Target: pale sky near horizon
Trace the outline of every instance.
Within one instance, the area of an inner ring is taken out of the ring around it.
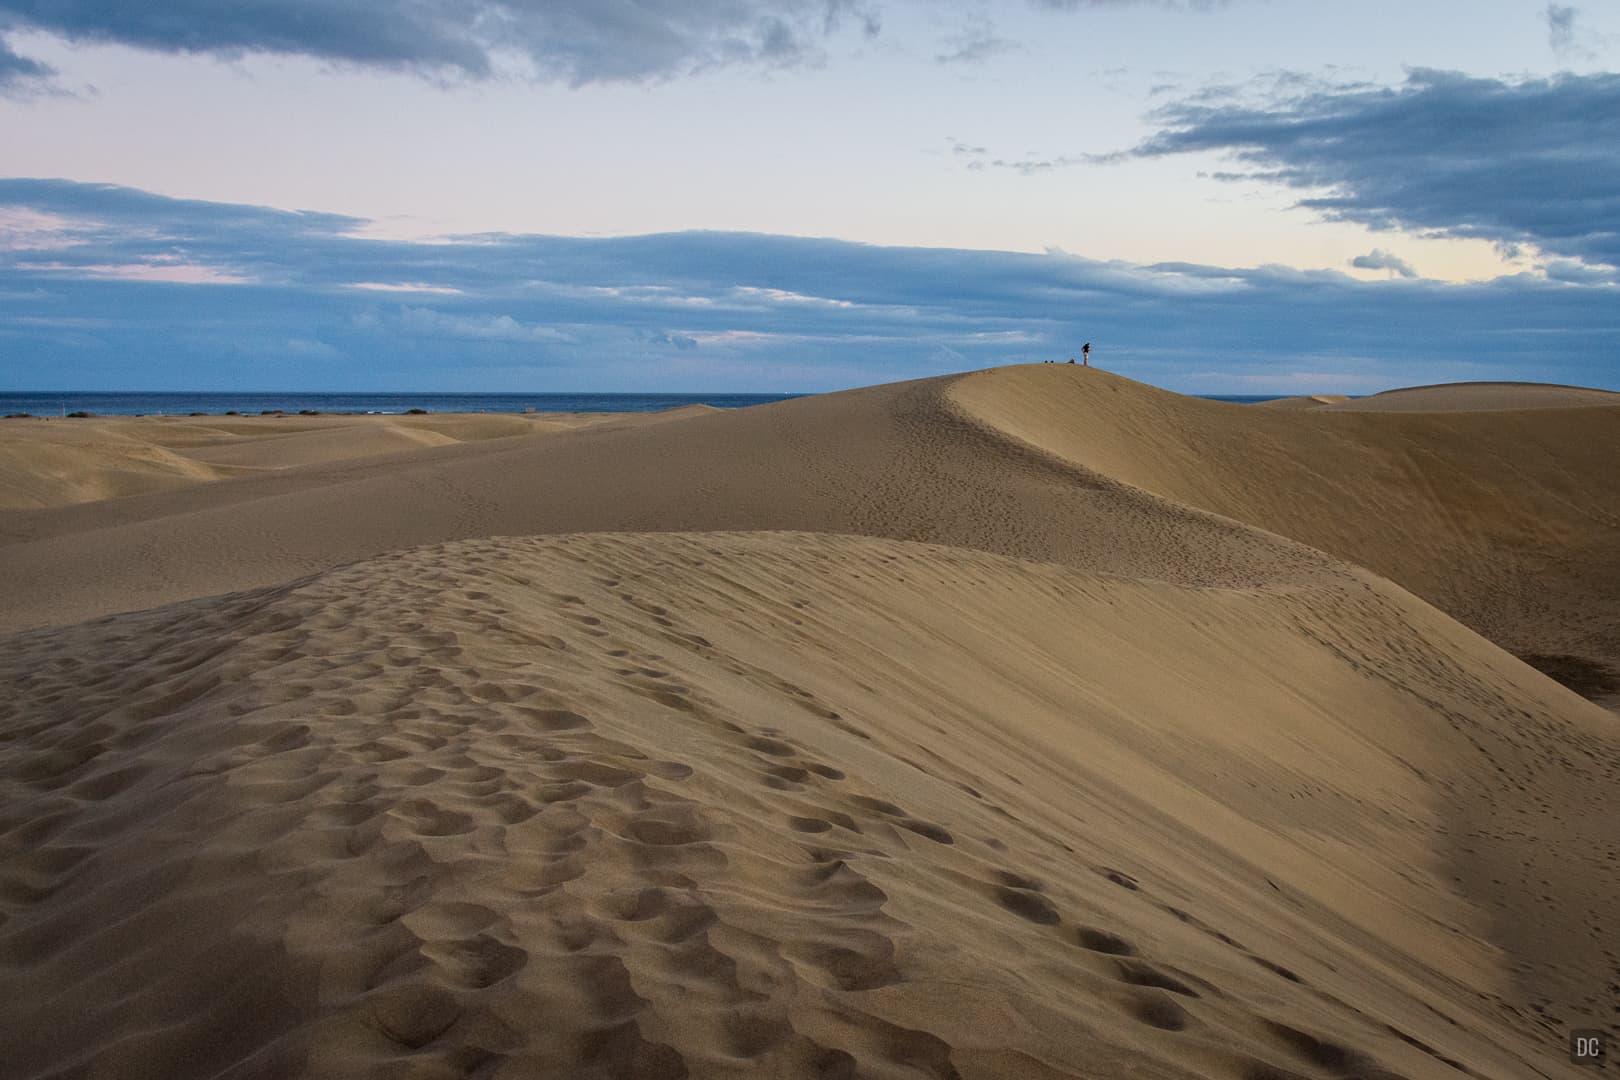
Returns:
[[[236,5],[153,0],[165,20],[41,0],[0,0],[0,176],[115,186],[178,201],[341,215],[332,235],[408,242],[414,272],[441,239],[478,233],[596,238],[702,231],[824,238],[889,248],[1041,254],[1134,275],[1164,264],[1234,271],[1327,271],[1370,286],[1347,303],[1374,320],[1391,284],[1551,280],[1586,289],[1605,313],[1561,364],[1588,371],[1612,335],[1616,288],[1609,249],[1526,204],[1501,177],[1535,186],[1559,147],[1512,145],[1538,136],[1515,101],[1538,88],[1570,126],[1571,149],[1586,155],[1585,111],[1594,144],[1614,131],[1605,111],[1620,35],[1620,3],[1248,1],[1196,4],[1022,0],[1007,3],[706,0],[689,5],[622,0],[582,15],[580,3],[497,0],[442,6],[432,26],[310,20],[308,0],[255,4],[258,21],[220,19]],[[117,238],[104,233],[110,219],[78,197],[39,187],[0,189],[0,316],[17,320],[0,341],[0,382],[43,386],[65,347],[61,319],[92,317],[14,298],[60,281],[237,281],[197,290],[290,284],[258,263],[268,249],[237,236],[239,256],[201,234],[120,215]],[[717,378],[762,355],[768,315],[727,326],[599,315],[551,324],[539,308],[477,292],[474,244],[459,242],[443,281],[320,282],[316,289],[389,284],[456,338],[506,350],[527,342],[541,374],[568,338],[567,381],[588,380],[586,325],[634,326],[633,341],[753,346],[709,371]],[[892,350],[864,372],[847,308],[895,301],[855,294],[811,298],[846,306],[838,332],[776,354],[806,371],[805,389],[932,370],[953,354],[975,361],[982,354],[941,340],[904,364]],[[715,289],[798,293],[739,254],[704,263],[711,308]],[[1254,122],[1345,121],[1330,137],[1352,150],[1323,159],[1308,140],[1252,132]],[[1342,348],[1343,365],[1276,372],[1278,389],[1315,370],[1341,387],[1370,372],[1370,344]],[[274,334],[366,363],[339,331],[301,323]],[[1426,131],[1451,157],[1423,191],[1373,190],[1430,167]],[[1061,348],[1067,336],[1017,327],[1016,311],[998,310],[983,329]],[[1245,392],[1258,371],[1208,371],[1187,386]],[[1352,138],[1396,126],[1410,137],[1356,160]],[[395,310],[335,314],[342,332],[385,325]],[[1349,197],[1345,211],[1297,205],[1320,195]],[[1613,229],[1612,201],[1594,210],[1593,236]],[[1396,124],[1379,113],[1391,96],[1411,105]],[[1549,202],[1591,199],[1585,190],[1544,192]],[[1279,339],[1279,348],[1312,353],[1311,341]],[[1523,334],[1557,332],[1536,314]],[[1168,132],[1179,144],[1141,152]],[[1463,125],[1481,123],[1473,154]],[[590,289],[618,288],[595,272]],[[105,356],[91,367],[116,379]]]

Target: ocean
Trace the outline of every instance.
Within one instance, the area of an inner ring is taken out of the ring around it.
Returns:
[[[694,404],[731,408],[775,402],[805,395],[798,394],[676,393],[402,393],[170,392],[0,391],[0,416],[23,413],[39,416],[58,416],[81,411],[96,415],[171,415],[239,413],[253,415],[273,411],[366,414],[400,414],[416,408],[432,413],[612,412],[652,412]],[[1200,395],[1212,400],[1252,403],[1283,395]]]
[[[0,391],[0,415],[28,413],[38,416],[59,416],[77,411],[100,415],[168,415],[283,412],[296,413],[307,410],[323,413],[400,414],[416,408],[432,413],[614,412],[652,412],[698,403],[721,407],[739,407],[786,400],[798,394],[549,393],[382,393],[202,392],[30,392]]]

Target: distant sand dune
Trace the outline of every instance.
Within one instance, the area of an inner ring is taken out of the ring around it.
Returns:
[[[1258,407],[1265,408],[1300,409],[1314,410],[1342,404],[1353,400],[1347,395],[1317,394],[1279,398],[1255,403]]]
[[[1088,367],[1030,365],[721,411],[696,409],[474,440],[447,417],[405,432],[282,428],[161,425],[129,453],[225,453],[246,476],[0,515],[0,926],[0,1013],[9,1076],[1149,1077],[1231,1080],[1568,1076],[1567,1029],[1602,1026],[1618,1035],[1620,722],[1497,647],[1594,681],[1620,666],[1620,408],[1390,413],[1252,407],[1182,398]]]
[[[1340,414],[1340,407],[1317,411],[1267,410],[1183,397],[1093,371],[1075,380],[970,376],[952,384],[951,394],[967,411],[1037,449],[1174,501],[1278,533],[1388,576],[1516,653],[1578,654],[1620,671],[1620,508],[1620,395],[1584,391],[1609,407],[1443,412],[1418,415]]]
[[[1340,411],[1431,412],[1484,411],[1587,407],[1620,408],[1620,393],[1580,387],[1549,384],[1500,382],[1472,382],[1403,388],[1351,400],[1333,406]]]
[[[615,419],[617,414],[537,414],[428,416],[120,417],[45,420],[19,419],[0,422],[0,510],[46,508],[154,492],[243,475],[253,470],[279,469],[400,452],[430,446],[571,429]]]
[[[1610,408],[1620,406],[1620,394],[1610,391],[1554,384],[1511,382],[1466,382],[1402,388],[1357,398],[1346,395],[1322,394],[1285,397],[1256,403],[1257,407],[1269,409],[1353,411],[1358,412],[1472,412],[1554,408],[1558,409],[1591,407]]]

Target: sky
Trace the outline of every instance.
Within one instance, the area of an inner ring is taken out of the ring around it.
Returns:
[[[1509,379],[1620,387],[1620,2],[1220,0],[152,0],[0,0],[0,389],[813,392],[1014,362],[1067,358],[1089,340],[1099,366],[1194,394],[1363,392],[1438,381]]]

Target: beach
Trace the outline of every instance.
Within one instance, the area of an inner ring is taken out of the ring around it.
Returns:
[[[1450,1078],[1590,1075],[1568,1059],[1570,1030],[1620,1031],[1620,855],[1612,827],[1620,814],[1620,395],[1571,387],[1477,383],[1241,405],[1176,395],[1098,368],[1032,363],[730,409],[621,414],[0,420],[0,1009],[8,1073],[22,1077],[293,1076]]]

